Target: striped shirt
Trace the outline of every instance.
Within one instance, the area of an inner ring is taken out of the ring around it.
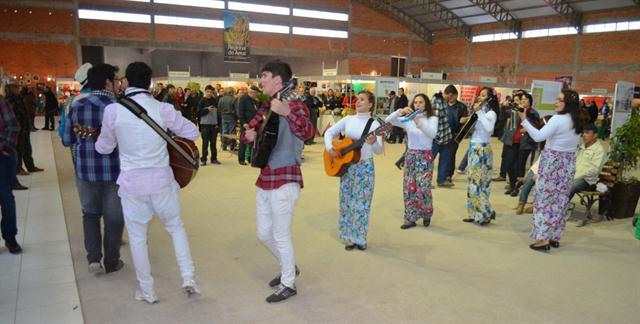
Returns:
[[[104,111],[106,106],[117,101],[112,93],[104,90],[95,90],[88,95],[73,101],[71,108],[67,117],[67,126],[64,131],[63,138],[63,146],[75,146],[75,168],[77,177],[83,180],[93,182],[112,181],[116,181],[119,175],[120,169],[119,157],[117,148],[110,154],[106,155],[102,155],[95,150],[95,143],[97,139],[97,135],[82,135],[73,130],[81,128],[87,130],[100,132]]]

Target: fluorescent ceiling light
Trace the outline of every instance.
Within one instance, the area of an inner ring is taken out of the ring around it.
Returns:
[[[492,41],[494,40],[494,36],[493,34],[489,34],[487,35],[483,35],[473,36],[472,41],[473,42],[487,42]]]
[[[576,34],[577,34],[577,30],[575,28],[571,27],[562,27],[558,28],[550,28],[549,31],[549,36],[569,35]]]
[[[224,9],[224,1],[218,0],[154,0],[154,3],[176,5],[187,6],[202,7],[209,8]]]
[[[323,29],[310,28],[300,27],[293,27],[293,35],[299,35],[314,36],[321,37],[344,38],[348,38],[348,32],[346,31],[335,30]]]
[[[235,10],[252,12],[272,14],[285,15],[289,15],[290,11],[288,7],[273,6],[247,3],[245,3],[234,1],[228,1],[228,8],[231,10]]]
[[[170,16],[156,15],[154,18],[155,23],[158,24],[185,26],[201,27],[210,28],[223,28],[223,20],[200,19],[196,18],[180,17]]]
[[[78,9],[78,17],[81,19],[92,19],[96,20],[117,21],[125,22],[142,23],[151,23],[151,16],[146,14],[139,14],[119,12],[107,11],[96,10]]]
[[[282,34],[289,34],[289,26],[277,25],[266,24],[254,23],[250,23],[250,31],[261,32],[279,33]]]
[[[326,11],[310,10],[293,8],[293,16],[313,18],[322,19],[333,20],[344,21],[348,21],[349,15],[344,13],[328,12]]]

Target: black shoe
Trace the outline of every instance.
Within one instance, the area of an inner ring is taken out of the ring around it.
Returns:
[[[509,189],[503,193],[506,195],[511,195],[512,191],[512,189]]]
[[[293,288],[282,285],[281,284],[277,291],[272,294],[266,298],[266,302],[270,303],[279,302],[287,299],[296,295],[297,293],[295,286]]]
[[[414,222],[405,222],[400,228],[404,230],[404,229],[408,229],[414,227],[416,227],[416,223]]]
[[[248,164],[244,161],[239,161],[239,164],[245,166],[243,165],[247,165]]]
[[[105,273],[111,273],[116,272],[122,269],[124,265],[124,262],[122,260],[118,260],[118,262],[115,267],[114,267],[110,269],[105,269]]]
[[[356,245],[357,249],[361,251],[363,251],[367,249],[367,244],[362,244],[364,245]]]
[[[269,282],[269,286],[271,287],[275,287],[281,284],[281,276],[279,275],[273,279]],[[300,271],[296,264],[295,269],[295,275],[296,277],[300,275]]]
[[[224,151],[227,151],[227,147],[222,147],[223,152]]]
[[[205,160],[203,161],[201,161],[200,165],[205,166],[207,163],[207,161]]]
[[[495,211],[492,211],[491,216],[490,214],[490,219],[493,220],[494,220],[496,219],[496,215]]]
[[[222,163],[218,160],[214,160],[210,162],[213,164],[219,165]]]
[[[22,249],[21,247],[15,239],[9,241],[5,241],[5,245],[11,254],[20,254],[22,253]]]
[[[350,251],[354,249],[356,246],[356,244],[351,243],[346,245],[344,246],[346,247],[344,247],[346,251]]]
[[[395,161],[395,166],[400,170],[402,170],[403,164],[401,161],[397,161],[396,163]]]
[[[438,183],[438,187],[449,188],[453,187],[455,185],[451,182],[444,182],[439,184]]]
[[[425,219],[423,220],[423,224],[425,227],[429,227],[430,223],[430,219]]]
[[[517,197],[519,193],[519,190],[516,188],[515,188],[511,191],[510,196],[513,197]]]
[[[462,220],[464,222],[471,223],[475,222],[475,219],[473,218],[466,218]]]
[[[550,250],[550,245],[549,243],[542,245],[536,245],[536,243],[534,243],[530,245],[530,248],[534,250],[539,251],[545,252]]]
[[[560,242],[558,241],[553,240],[549,240],[549,245],[554,248],[559,248],[560,246]]]
[[[481,226],[485,226],[491,223],[491,219],[486,219],[478,223]]]
[[[23,185],[18,183],[19,184],[14,185],[12,188],[12,190],[26,190],[29,188]]]

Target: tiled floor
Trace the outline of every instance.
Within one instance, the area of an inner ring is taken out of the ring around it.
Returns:
[[[30,323],[83,323],[83,319],[70,250],[51,141],[51,137],[58,134],[40,130],[32,134],[31,138],[34,149],[34,159],[38,167],[45,168],[44,172],[35,173],[29,176],[19,177],[21,183],[29,187],[27,191],[13,191],[16,198],[18,223],[18,239],[24,250],[23,254],[16,256],[7,252],[3,242],[0,251],[0,323]]]

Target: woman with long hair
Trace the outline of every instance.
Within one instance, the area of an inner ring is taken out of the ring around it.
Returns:
[[[375,180],[375,172],[373,158],[373,154],[381,154],[383,149],[381,136],[368,135],[365,143],[360,150],[360,161],[349,166],[347,170],[340,178],[339,203],[339,238],[346,244],[345,249],[349,251],[355,249],[366,250],[369,218]],[[370,123],[369,131],[366,127],[370,120],[375,98],[373,93],[365,90],[358,93],[358,99],[356,105],[356,115],[351,115],[343,118],[325,132],[324,139],[326,148],[331,158],[335,158],[338,153],[333,149],[332,140],[341,133],[355,141],[378,128],[380,124],[374,120]]]
[[[497,112],[499,105],[496,95],[493,89],[484,87],[480,92],[473,106],[474,111],[477,116],[477,120],[473,129],[468,152],[468,200],[467,205],[468,217],[462,220],[465,222],[475,223],[483,226],[490,223],[491,219],[495,219],[495,212],[492,207],[489,199],[491,192],[491,174],[493,167],[493,153],[490,144],[490,137],[493,132],[497,118]]]
[[[397,110],[387,117],[385,121],[406,130],[408,136],[407,149],[404,162],[405,163],[403,187],[404,205],[404,222],[400,229],[408,229],[416,226],[416,221],[422,218],[424,227],[429,226],[433,212],[432,195],[433,157],[431,153],[432,142],[437,133],[438,119],[434,116],[430,101],[426,95],[417,93],[409,107]],[[401,120],[401,116],[406,116],[417,110],[422,111],[419,115],[410,120]]]
[[[556,114],[539,130],[527,120],[527,111],[519,112],[523,127],[536,142],[547,141],[540,157],[538,177],[535,190],[534,203],[533,227],[531,236],[535,241],[529,248],[540,251],[549,251],[551,247],[559,247],[559,241],[563,233],[566,221],[564,217],[566,213],[569,200],[569,195],[575,171],[576,152],[585,121],[579,107],[580,102],[578,93],[570,89],[563,89],[556,101],[555,106]]]

